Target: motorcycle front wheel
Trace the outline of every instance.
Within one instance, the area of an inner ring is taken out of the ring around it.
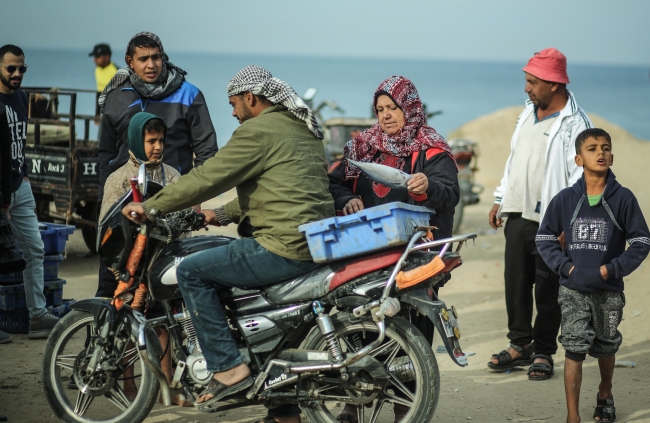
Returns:
[[[379,421],[395,421],[392,408],[396,405],[407,413],[398,421],[426,423],[431,422],[436,409],[440,391],[440,375],[436,359],[430,344],[415,326],[402,317],[386,318],[386,333],[383,343],[369,353],[383,365],[389,375],[389,379],[381,384],[381,390],[372,394],[373,402],[354,406],[358,423],[375,423]],[[349,314],[341,312],[331,316],[335,329],[335,334],[338,338],[344,353],[353,353],[377,338],[378,328],[371,319],[361,321],[351,320]],[[329,390],[333,400],[317,401],[300,405],[309,422],[328,423],[337,423],[336,417],[343,411],[345,403],[359,403],[359,397],[352,389],[345,393],[353,401],[345,401],[345,395],[335,385],[311,386],[324,394]],[[327,342],[318,330],[313,330],[308,336],[301,347],[310,350],[327,350]],[[375,384],[380,381],[370,381]]]
[[[95,325],[92,314],[79,311],[73,311],[60,320],[50,335],[45,348],[42,375],[43,386],[46,397],[55,415],[63,421],[71,423],[92,423],[96,422],[109,423],[127,422],[138,423],[144,421],[155,404],[160,387],[157,379],[139,355],[147,351],[138,351],[136,338],[131,334],[126,335],[130,340],[121,359],[127,371],[113,370],[100,371],[91,376],[87,375],[83,367],[86,360],[93,347],[88,347],[88,340],[100,330]],[[85,381],[80,390],[76,382],[81,380]]]

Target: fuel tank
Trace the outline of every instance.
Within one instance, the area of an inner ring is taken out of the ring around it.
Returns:
[[[166,246],[164,250],[157,258],[149,270],[149,286],[150,294],[155,300],[160,301],[181,298],[182,296],[178,287],[176,275],[176,269],[181,262],[190,255],[195,253],[229,244],[234,238],[222,236],[200,236],[196,237],[180,239],[172,242]]]

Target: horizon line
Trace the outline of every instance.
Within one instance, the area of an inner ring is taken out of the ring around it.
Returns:
[[[416,62],[441,62],[462,63],[517,64],[525,63],[526,59],[522,62],[514,59],[503,59],[499,60],[481,59],[459,58],[445,58],[402,56],[389,57],[368,55],[366,56],[341,54],[337,55],[323,54],[319,55],[311,54],[272,53],[264,52],[245,52],[245,53],[225,51],[203,50],[192,50],[180,52],[172,48],[167,48],[166,52],[174,52],[174,54],[189,55],[195,54],[200,55],[209,55],[243,57],[258,56],[270,58],[303,59],[333,59],[397,61],[404,60]],[[577,61],[569,61],[568,66],[576,65],[581,66],[600,66],[627,67],[650,68],[650,64],[639,62],[594,62],[575,60]],[[80,47],[66,47],[26,46],[20,48],[33,50],[66,51],[86,51],[87,49]]]

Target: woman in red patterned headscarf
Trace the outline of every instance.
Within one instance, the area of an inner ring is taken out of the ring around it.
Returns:
[[[373,105],[378,122],[345,144],[344,157],[357,161],[378,163],[396,168],[414,176],[408,183],[408,189],[390,188],[370,180],[357,168],[344,160],[330,175],[330,191],[334,197],[336,209],[347,215],[366,208],[396,201],[429,207],[437,210],[430,223],[438,228],[433,234],[436,239],[452,236],[454,209],[460,197],[457,175],[457,168],[449,147],[444,138],[428,125],[425,112],[414,84],[402,76],[392,76],[381,83],[374,94]]]

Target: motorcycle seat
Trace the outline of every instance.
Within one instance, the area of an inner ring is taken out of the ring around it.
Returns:
[[[323,267],[294,279],[277,283],[263,288],[270,301],[277,304],[287,304],[313,298],[320,298],[339,286],[357,277],[395,264],[403,253],[405,249],[401,246],[358,257],[349,258],[333,262]]]
[[[219,294],[223,299],[263,293],[272,303],[281,305],[295,303],[322,297],[342,285],[358,277],[396,264],[403,253],[403,247],[401,246],[361,256],[335,261],[313,271],[293,279],[276,282],[253,289],[233,288],[225,290]],[[461,255],[448,251],[443,258],[444,268],[440,273],[449,273],[462,263]]]
[[[329,283],[329,292],[351,280],[363,275],[395,264],[404,252],[404,247],[398,247],[353,259],[335,272]]]

